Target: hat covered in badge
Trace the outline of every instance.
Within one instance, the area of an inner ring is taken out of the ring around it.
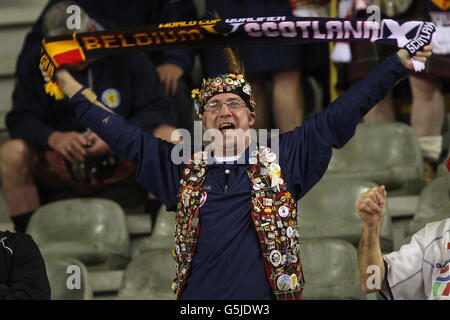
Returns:
[[[247,105],[251,112],[255,111],[255,103],[250,84],[246,81],[243,63],[238,61],[236,55],[231,48],[225,48],[224,52],[229,68],[231,72],[203,80],[201,89],[193,89],[191,96],[194,102],[194,107],[198,116],[199,115],[203,114],[205,105],[209,99],[218,94],[225,93],[233,93],[241,97]]]

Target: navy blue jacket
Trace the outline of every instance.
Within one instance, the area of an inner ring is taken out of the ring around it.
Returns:
[[[175,125],[175,110],[173,104],[166,95],[155,68],[151,62],[143,53],[129,55],[108,56],[96,61],[90,65],[92,76],[92,86],[100,101],[111,106],[113,110],[143,130],[150,131],[162,124]],[[46,94],[43,85],[42,76],[38,67],[40,55],[40,45],[36,45],[24,59],[24,63],[19,65],[17,82],[13,94],[13,107],[6,117],[6,124],[11,137],[21,139],[40,150],[49,149],[48,138],[53,131],[75,131],[82,132],[86,130],[86,126],[76,119],[74,110],[67,98],[58,101]],[[83,72],[73,72],[74,77],[81,83],[87,86],[89,82],[89,72],[86,68]]]
[[[207,193],[206,201],[200,209],[200,228],[198,242],[186,288],[182,294],[181,299],[271,299],[270,291],[266,277],[257,236],[251,220],[251,188],[247,173],[250,166],[247,161],[243,164],[216,164],[209,166],[203,186]],[[279,137],[279,162],[288,187],[297,201],[318,182],[327,169],[332,153],[332,148],[340,148],[353,136],[357,125],[366,113],[387,94],[388,90],[408,72],[395,54],[333,102],[323,111],[314,115],[300,127]],[[108,143],[116,153],[128,160],[137,164],[137,180],[143,187],[154,194],[170,209],[175,210],[183,166],[173,164],[171,160],[171,151],[174,145],[160,140],[130,124],[118,115],[112,115],[88,101],[80,91],[72,97],[71,102],[75,105],[76,113],[80,120],[87,125]],[[224,169],[230,169],[229,184],[229,192],[224,193]],[[108,122],[101,121],[109,116]]]

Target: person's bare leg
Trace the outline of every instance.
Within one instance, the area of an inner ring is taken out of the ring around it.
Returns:
[[[384,99],[383,99],[373,108],[364,116],[363,121],[366,122],[380,122],[395,121],[396,119],[393,102],[392,88],[388,93]]]
[[[413,100],[411,114],[411,126],[418,138],[421,151],[425,161],[425,182],[429,184],[433,179],[442,149],[442,137],[441,132],[445,113],[444,100],[442,93],[439,87],[438,83],[428,80],[413,76],[409,77]]]
[[[410,76],[409,79],[411,87],[413,101],[411,115],[411,126],[418,137],[429,136],[440,136],[444,119],[444,97],[439,87],[438,83],[428,80],[420,78],[414,76]]]
[[[34,211],[40,207],[40,203],[38,191],[33,179],[32,173],[34,164],[35,152],[22,140],[10,140],[3,144],[0,149],[0,170],[2,177],[2,185],[5,201],[10,213],[11,217],[15,217],[27,213]]]
[[[285,70],[273,72],[273,96],[274,102],[273,107],[273,111],[276,127],[280,129],[280,132],[284,132],[292,130],[297,127],[302,125],[304,114],[304,104],[303,89],[301,83],[301,75],[299,69],[288,69]]]
[[[252,92],[255,100],[256,106],[256,113],[257,117],[254,125],[254,129],[258,130],[259,129],[269,129],[270,123],[270,113],[268,109],[267,103],[266,92],[266,85],[263,73],[256,73],[254,74],[248,75],[247,79],[252,87]]]

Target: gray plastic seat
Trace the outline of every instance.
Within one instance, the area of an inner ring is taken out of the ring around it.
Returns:
[[[125,270],[119,290],[117,298],[125,300],[127,299],[140,300],[174,300],[174,295],[171,289],[171,285],[175,275],[175,262],[172,256],[171,249],[156,249],[147,252],[133,259],[128,265]]]
[[[301,300],[338,300],[353,299],[366,300],[366,294],[361,290],[356,248],[350,243],[344,240],[332,239],[309,239],[300,241],[300,253],[305,280],[305,285]]]
[[[423,161],[417,138],[411,128],[403,123],[391,122],[383,123],[364,123],[357,126],[355,136],[341,149],[333,149],[333,154],[325,177],[354,178],[371,181],[385,185],[391,196],[419,194],[424,185],[424,170]]]
[[[77,259],[89,267],[94,266],[109,269],[123,268],[129,260],[129,236],[127,230],[124,213],[121,207],[111,200],[92,198],[72,199],[53,202],[43,206],[36,211],[32,217],[28,226],[27,231],[37,243],[43,255],[52,256],[65,256]]]
[[[408,235],[411,235],[423,228],[428,223],[438,221],[450,217],[450,174],[435,179],[424,188],[419,198],[417,210],[412,220],[409,222]]]
[[[357,246],[361,236],[362,222],[355,209],[355,202],[360,195],[373,187],[378,186],[372,182],[350,179],[321,179],[298,203],[298,216],[300,239],[315,238],[338,238],[348,241]],[[392,229],[388,206],[386,204],[386,211],[382,226],[381,237],[381,243],[383,251],[392,249]]]
[[[77,260],[72,258],[58,257],[44,256],[44,260],[51,289],[51,300],[89,300],[93,299],[93,293],[89,281],[87,269],[84,264]]]
[[[165,205],[162,205],[159,211],[156,219],[154,228],[151,236],[147,236],[139,239],[133,240],[131,243],[131,257],[134,258],[142,254],[147,251],[157,249],[163,248],[168,249],[172,249],[174,245],[175,216],[175,212],[167,211]]]

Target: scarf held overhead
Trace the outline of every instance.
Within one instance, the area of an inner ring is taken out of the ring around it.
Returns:
[[[436,26],[431,22],[413,21],[402,22],[385,18],[379,22],[358,19],[304,18],[284,16],[270,17],[238,18],[172,22],[152,26],[107,30],[89,33],[83,33],[46,38],[42,40],[43,47],[41,58],[41,63],[53,79],[55,69],[64,65],[77,63],[101,57],[108,54],[125,53],[130,53],[142,51],[185,47],[194,48],[251,46],[269,46],[296,45],[315,42],[365,41],[388,44],[406,49],[412,58],[414,53],[430,43]],[[50,94],[55,94],[55,87],[48,84],[45,90]]]

